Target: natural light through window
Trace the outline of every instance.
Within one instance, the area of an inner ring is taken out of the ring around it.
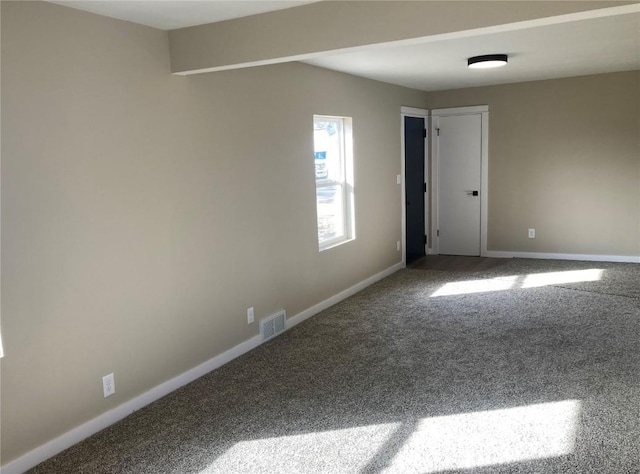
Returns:
[[[484,292],[501,291],[511,289],[518,280],[518,276],[509,276],[492,279],[487,279],[447,283],[437,291],[431,295],[432,297],[452,295],[457,295]]]
[[[244,441],[236,444],[201,473],[217,472],[269,472],[292,473],[319,472],[361,472],[396,431],[402,425],[399,423],[377,424],[317,432],[310,432],[287,436]]]
[[[399,474],[409,472],[430,473],[450,470],[467,469],[562,456],[573,453],[580,411],[580,403],[577,399],[557,402],[423,419],[395,457],[390,467],[382,472]]]
[[[603,270],[599,269],[586,269],[588,270],[566,271],[548,273],[534,274],[527,275],[522,284],[522,288],[528,288],[545,286],[557,284],[561,284],[582,282],[597,281],[602,279]]]
[[[436,297],[498,291],[503,291],[516,288],[530,288],[562,284],[596,281],[601,280],[604,272],[602,269],[585,269],[587,270],[566,271],[546,273],[532,274],[521,276],[513,276],[499,277],[492,279],[487,279],[453,282],[445,284],[432,294],[431,297]]]
[[[351,118],[328,116],[314,115],[314,154],[317,216],[318,240],[320,250],[324,250],[346,241],[355,238],[354,225],[354,187]]]
[[[371,466],[385,466],[379,472],[399,474],[408,472],[429,473],[507,464],[563,456],[574,451],[581,405],[579,400],[564,400],[517,407],[368,425],[242,441],[234,445],[200,473],[217,472],[361,472],[371,470]]]

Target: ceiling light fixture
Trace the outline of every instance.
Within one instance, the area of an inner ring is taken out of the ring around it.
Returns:
[[[488,55],[475,56],[468,59],[468,68],[475,68],[479,69],[500,67],[506,65],[508,61],[508,55],[504,54],[492,54]]]

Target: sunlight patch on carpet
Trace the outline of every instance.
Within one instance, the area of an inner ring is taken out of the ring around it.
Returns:
[[[304,433],[296,435],[244,441],[236,444],[201,473],[227,473],[270,472],[286,473],[301,472],[358,472],[366,466],[371,459],[397,430],[401,423],[388,423],[319,432]]]
[[[388,474],[409,472],[432,473],[456,469],[464,469],[563,456],[573,452],[580,413],[580,400],[567,400],[526,406],[419,419],[417,423],[397,422],[244,441],[237,443],[200,473],[223,472],[227,473],[254,472],[284,473],[297,472],[358,472],[376,466]]]
[[[603,269],[588,269],[586,270],[566,271],[546,273],[534,274],[527,275],[522,284],[521,288],[528,288],[545,286],[557,284],[576,283],[581,282],[598,281],[602,279]]]
[[[532,288],[563,284],[597,281],[601,280],[604,272],[602,269],[585,269],[587,270],[565,271],[545,273],[530,274],[522,276],[512,276],[500,277],[492,279],[484,279],[467,281],[451,282],[445,284],[432,294],[431,297],[436,297],[500,291],[504,291],[517,288]]]
[[[445,284],[441,288],[431,295],[431,297],[445,296],[467,294],[507,290],[513,288],[519,277],[517,276],[510,276],[506,277],[501,277],[493,279],[485,279],[469,281],[453,282]]]
[[[580,403],[577,399],[519,407],[431,418],[421,420],[417,428],[397,454],[385,473],[402,473],[411,472],[430,473],[456,469],[466,469],[556,457],[573,453],[580,411]]]

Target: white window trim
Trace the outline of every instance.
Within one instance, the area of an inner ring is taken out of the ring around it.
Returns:
[[[342,136],[341,148],[342,160],[342,175],[343,181],[328,180],[316,180],[316,190],[319,183],[321,187],[340,185],[342,189],[343,209],[343,224],[344,234],[334,238],[325,240],[321,242],[318,235],[318,244],[320,252],[334,248],[348,242],[355,240],[355,194],[354,167],[352,117],[326,115],[322,114],[313,114],[314,123],[316,119],[339,120],[342,122],[341,132]],[[318,209],[316,201],[316,224]]]

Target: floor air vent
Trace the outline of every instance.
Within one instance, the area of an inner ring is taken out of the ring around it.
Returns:
[[[284,331],[285,327],[285,323],[286,315],[285,310],[282,310],[277,313],[264,320],[261,321],[261,332],[263,341],[270,339]]]

